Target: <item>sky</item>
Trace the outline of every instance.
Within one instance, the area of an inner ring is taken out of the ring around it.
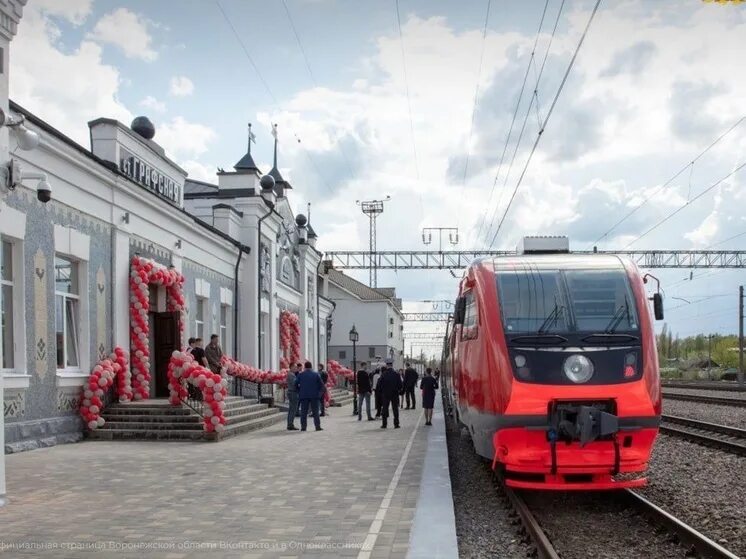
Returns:
[[[746,241],[746,168],[738,170],[746,157],[746,58],[742,55],[746,26],[746,6],[697,1],[603,1],[553,107],[549,113],[595,1],[398,0],[369,0],[30,0],[10,51],[10,97],[83,145],[88,147],[88,121],[101,116],[129,123],[135,115],[147,115],[156,125],[155,140],[195,179],[216,182],[216,167],[230,168],[245,152],[248,122],[258,137],[254,153],[262,171],[271,168],[271,123],[278,123],[280,170],[293,186],[289,199],[297,212],[306,212],[308,202],[321,251],[368,249],[368,222],[354,201],[392,196],[378,222],[378,250],[423,249],[422,227],[459,227],[459,249],[512,249],[523,235],[568,235],[572,248],[740,249]],[[657,270],[667,298],[667,323],[679,335],[737,332],[738,285],[744,282],[745,271]],[[423,300],[454,300],[458,282],[446,271],[379,271],[378,286],[395,286],[408,311],[435,309]],[[431,332],[437,326],[420,322],[406,330]],[[527,167],[526,162],[542,125],[544,130]],[[367,271],[352,274],[367,282]]]

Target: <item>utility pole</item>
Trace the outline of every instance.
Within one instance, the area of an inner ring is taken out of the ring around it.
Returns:
[[[738,384],[743,387],[743,310],[743,285],[738,288]]]
[[[458,244],[459,240],[458,228],[448,227],[428,227],[422,229],[422,236],[423,244],[428,245],[432,243],[432,232],[437,231],[439,239],[439,252],[442,252],[442,247],[443,233],[448,232],[448,239],[451,245],[455,245]]]
[[[708,336],[708,360],[707,373],[708,379],[712,380],[711,379],[711,343],[713,336],[714,335],[710,334]]]
[[[363,213],[369,217],[369,229],[370,274],[369,285],[374,288],[377,287],[377,259],[375,254],[376,250],[376,219],[384,210],[384,203],[392,198],[388,194],[383,200],[368,200],[364,201],[356,200],[356,204],[360,206]]]

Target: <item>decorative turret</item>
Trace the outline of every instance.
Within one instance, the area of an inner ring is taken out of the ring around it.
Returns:
[[[269,173],[275,180],[275,192],[278,197],[284,197],[284,189],[292,189],[290,183],[285,180],[280,173],[277,166],[278,152],[278,141],[277,124],[273,124],[272,134],[274,138],[274,148],[273,167]]]
[[[241,173],[260,173],[259,169],[258,169],[251,153],[251,143],[256,143],[255,136],[251,130],[253,124],[249,123],[248,126],[248,143],[247,152],[234,166],[235,171]]]

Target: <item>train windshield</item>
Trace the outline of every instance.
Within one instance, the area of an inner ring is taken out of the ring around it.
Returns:
[[[522,270],[505,270],[497,272],[497,286],[506,333],[556,334],[566,332],[610,333],[637,331],[639,327],[634,297],[624,270],[538,270],[534,268]]]

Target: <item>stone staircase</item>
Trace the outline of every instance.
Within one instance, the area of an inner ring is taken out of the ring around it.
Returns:
[[[167,400],[151,400],[111,405],[103,411],[102,416],[106,421],[104,426],[88,434],[89,439],[107,440],[217,440],[265,427],[284,420],[285,416],[276,408],[272,408],[265,404],[258,404],[254,400],[236,396],[228,396],[225,401],[226,430],[221,434],[204,432],[202,418],[190,408],[171,406]]]
[[[336,407],[340,407],[352,403],[354,399],[353,393],[343,388],[335,388],[330,391],[330,395],[332,402],[332,406]]]

